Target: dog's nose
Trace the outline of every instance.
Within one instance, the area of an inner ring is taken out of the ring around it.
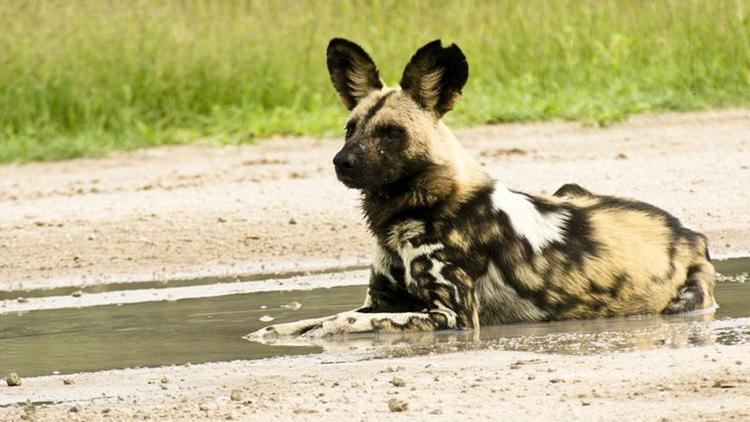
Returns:
[[[347,152],[342,151],[335,156],[333,162],[336,168],[342,169],[346,170],[354,168],[357,163],[357,158],[353,153]]]

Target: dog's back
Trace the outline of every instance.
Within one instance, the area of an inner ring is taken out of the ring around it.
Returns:
[[[715,305],[713,294],[715,274],[709,259],[706,240],[704,236],[683,227],[677,219],[659,208],[638,201],[594,194],[576,185],[565,185],[552,197],[536,197],[522,194],[493,196],[500,198],[494,206],[499,214],[494,223],[502,226],[500,232],[512,232],[514,236],[505,236],[492,252],[487,274],[478,282],[480,300],[485,306],[480,318],[484,323],[532,320],[586,318],[654,313],[676,313],[708,308]],[[526,201],[534,206],[524,212],[535,214],[536,228],[522,226],[513,215],[515,207],[501,201]],[[545,227],[540,238],[538,226]]]

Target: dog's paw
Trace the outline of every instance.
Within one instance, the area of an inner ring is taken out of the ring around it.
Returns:
[[[279,338],[279,333],[275,326],[268,326],[244,336],[243,339],[244,339],[261,343],[268,343],[275,339]]]
[[[265,327],[246,336],[244,338],[248,340],[269,344],[274,343],[279,343],[279,340],[293,338],[300,336],[310,331],[320,328],[322,319],[309,319],[288,323],[278,324]]]

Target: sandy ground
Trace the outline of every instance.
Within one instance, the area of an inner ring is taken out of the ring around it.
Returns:
[[[67,376],[51,376],[28,379],[19,387],[0,387],[0,401],[65,401],[60,405],[16,405],[0,409],[0,419],[5,420],[179,420],[365,420],[485,420],[500,416],[505,420],[624,420],[674,421],[687,420],[750,420],[750,345],[741,345],[609,354],[593,356],[573,356],[487,351],[355,362],[332,362],[309,357],[249,362],[244,361],[152,369],[125,370]],[[401,412],[391,412],[388,402],[394,399],[407,409]]]
[[[357,209],[356,194],[337,183],[330,163],[340,140],[276,139],[257,146],[167,148],[116,154],[108,158],[0,167],[0,291],[221,274],[241,274],[314,269],[366,263],[372,246]],[[311,419],[374,420],[392,416],[398,419],[481,420],[500,415],[511,420],[750,420],[750,344],[576,356],[487,351],[353,362],[345,355],[115,371],[24,379],[21,387],[0,386],[0,405],[28,401],[33,404],[0,407],[0,420],[164,420],[223,419],[268,420]],[[750,254],[750,195],[750,110],[638,117],[606,129],[586,128],[574,123],[493,126],[458,131],[458,135],[496,178],[511,188],[549,194],[564,182],[576,182],[596,192],[636,197],[664,207],[710,237],[714,256]],[[407,404],[406,411],[392,413],[387,403],[393,398]]]
[[[341,140],[275,139],[256,146],[204,147],[174,147],[115,154],[108,158],[0,166],[0,290],[96,284],[110,282],[194,277],[209,274],[239,274],[333,267],[342,264],[366,264],[373,244],[357,208],[357,194],[336,181],[331,162]],[[574,122],[491,126],[458,131],[459,138],[485,165],[489,172],[508,187],[535,193],[551,193],[564,182],[576,182],[596,192],[637,197],[668,209],[690,226],[708,234],[714,255],[750,254],[750,194],[750,110],[727,111],[638,117],[606,129],[586,128]]]

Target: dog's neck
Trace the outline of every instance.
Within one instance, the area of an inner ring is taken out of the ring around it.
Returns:
[[[429,213],[433,218],[448,217],[474,196],[477,191],[492,184],[492,180],[479,163],[466,153],[450,130],[440,122],[438,128],[439,139],[436,143],[439,147],[433,157],[433,161],[424,165],[412,178],[375,189],[362,192],[362,207],[370,229],[374,233],[381,233],[400,216],[414,212]]]

